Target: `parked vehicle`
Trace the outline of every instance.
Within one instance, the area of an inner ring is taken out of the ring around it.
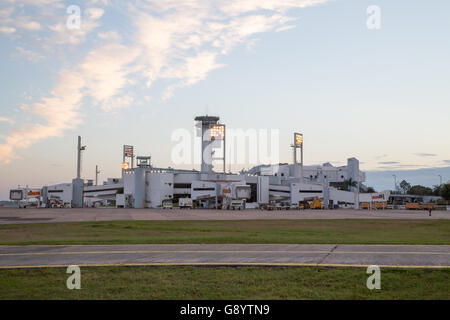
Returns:
[[[182,209],[192,209],[193,207],[193,202],[191,198],[180,198],[179,201],[179,208]]]
[[[162,207],[164,209],[171,209],[173,208],[173,204],[172,200],[165,200],[164,202],[163,200]]]
[[[245,200],[241,199],[242,200],[231,200],[230,204],[230,208],[233,210],[244,210],[245,208]]]

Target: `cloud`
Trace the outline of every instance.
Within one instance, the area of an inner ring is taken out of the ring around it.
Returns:
[[[94,100],[97,105],[107,101],[118,93],[123,88],[128,84],[129,75],[139,70],[139,67],[133,67],[129,66],[136,59],[140,52],[140,48],[134,47],[130,48],[118,43],[111,43],[98,48],[90,52],[85,60],[80,66],[81,71],[86,81],[87,92]]]
[[[12,27],[2,26],[0,28],[0,33],[7,34],[11,34],[15,32],[16,32],[16,28]]]
[[[399,164],[399,162],[393,161],[387,161],[383,162],[378,162],[378,164],[389,165],[395,164]]]
[[[44,98],[39,102],[23,108],[31,114],[37,115],[44,120],[44,123],[28,124],[13,130],[5,139],[5,143],[0,146],[0,158],[2,162],[8,163],[12,160],[17,158],[14,152],[16,148],[26,148],[37,141],[47,138],[61,136],[64,131],[68,129],[74,128],[81,123],[81,118],[78,112],[83,95],[80,90],[84,85],[84,80],[80,75],[74,72],[62,71],[58,83],[54,86],[51,97]]]
[[[79,29],[68,29],[67,22],[74,13],[72,12],[67,12],[69,5],[65,4],[63,0],[8,0],[0,3],[0,33],[16,37],[47,51],[53,51],[55,47],[67,44],[74,45],[78,45],[84,42],[89,34],[100,25],[99,21],[103,15],[105,11],[104,7],[108,6],[108,1],[89,0],[79,4],[81,23]]]
[[[438,154],[424,153],[415,153],[414,155],[421,157],[436,157],[437,155]]]
[[[449,164],[450,164],[450,160],[443,160],[444,163]]]
[[[44,57],[43,55],[33,51],[25,49],[24,48],[19,46],[20,47],[16,47],[16,51],[14,54],[14,58],[23,58],[31,62],[35,63],[40,61],[44,59]]]
[[[0,5],[0,32],[17,35],[26,46],[16,46],[20,56],[31,61],[40,61],[58,48],[62,48],[62,61],[69,61],[59,73],[55,84],[49,94],[39,99],[37,103],[24,106],[23,110],[34,117],[32,122],[13,129],[0,147],[0,162],[8,162],[16,157],[15,151],[47,138],[60,136],[67,130],[75,128],[82,123],[81,109],[87,100],[90,106],[101,108],[106,111],[113,111],[129,107],[143,96],[135,97],[129,88],[142,84],[149,89],[157,80],[163,80],[164,88],[160,98],[164,100],[173,96],[176,89],[193,85],[205,79],[213,71],[226,66],[218,60],[239,45],[251,45],[256,35],[267,32],[280,32],[295,27],[291,23],[298,18],[287,16],[288,11],[295,8],[302,8],[326,2],[325,0],[153,0],[130,2],[115,2],[113,9],[120,19],[120,24],[116,23],[106,27],[102,25],[102,17],[108,14],[109,0],[91,0],[83,3],[81,29],[69,30],[66,25],[67,8],[62,0],[9,0]],[[82,50],[74,52],[66,46],[84,46]],[[22,10],[29,5],[33,10]],[[101,32],[93,33],[100,26]],[[30,12],[34,12],[33,16],[26,16]],[[82,51],[86,54],[80,57]]]
[[[0,116],[0,122],[6,122],[10,124],[14,124],[15,123],[14,120],[11,119],[6,117]]]
[[[381,159],[390,156],[387,154],[383,154],[375,157],[376,160],[380,160]]]
[[[221,56],[228,54],[239,44],[246,44],[250,46],[255,42],[253,36],[264,32],[288,30],[295,26],[287,24],[297,19],[284,15],[288,9],[305,7],[325,2],[324,0],[287,0],[277,1],[271,0],[245,1],[204,1],[200,0],[158,1],[151,0],[133,6],[134,24],[137,30],[136,41],[143,48],[144,52],[142,57],[145,67],[142,73],[149,88],[158,79],[172,80],[176,83],[169,84],[163,95],[163,99],[167,99],[174,95],[174,89],[192,85],[206,78],[211,71],[225,66],[217,61]],[[149,32],[149,30],[158,30],[158,32]]]
[[[57,84],[53,87],[51,95],[29,106],[25,105],[21,108],[26,112],[42,119],[44,123],[23,126],[12,131],[10,135],[5,138],[5,143],[0,146],[0,161],[7,163],[16,158],[14,150],[20,148],[26,148],[38,141],[48,138],[61,136],[65,130],[75,128],[82,123],[82,115],[79,111],[83,98],[89,96],[93,99],[96,105],[101,107],[105,110],[110,110],[127,107],[132,103],[132,98],[126,95],[116,96],[125,85],[127,81],[125,76],[134,70],[127,68],[127,64],[135,59],[136,53],[132,53],[128,48],[118,44],[109,44],[92,51],[78,68],[61,71]]]

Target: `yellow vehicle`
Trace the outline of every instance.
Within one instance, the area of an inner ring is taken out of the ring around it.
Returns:
[[[418,210],[420,209],[419,204],[420,203],[406,203],[405,206],[406,209],[409,210]]]
[[[311,209],[324,209],[324,205],[322,203],[323,199],[321,198],[315,198],[312,203],[311,205]]]
[[[424,210],[429,210],[429,209],[433,210],[434,208],[434,204],[432,203],[425,203],[421,204],[421,209]]]

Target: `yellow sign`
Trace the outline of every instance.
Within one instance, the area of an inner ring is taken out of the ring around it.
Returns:
[[[303,135],[299,133],[295,133],[295,146],[297,147],[301,147],[303,144]]]
[[[122,169],[125,170],[129,169],[129,163],[127,162],[123,162],[122,165]]]

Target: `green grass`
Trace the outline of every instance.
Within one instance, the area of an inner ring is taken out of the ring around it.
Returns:
[[[49,224],[5,225],[0,225],[0,245],[61,244],[156,244],[189,243],[193,244],[202,243],[217,244],[238,243],[313,244],[409,244],[450,245],[450,220],[375,220],[351,219],[349,220],[265,220],[243,221],[126,221],[63,223]]]
[[[299,268],[287,267],[279,268],[257,267],[92,267],[81,269],[81,290],[68,290],[66,286],[67,274],[65,268],[0,270],[0,299],[183,299],[201,300],[206,299],[450,299],[450,270],[394,269],[381,269],[381,290],[369,290],[366,286],[367,276],[365,268]]]

